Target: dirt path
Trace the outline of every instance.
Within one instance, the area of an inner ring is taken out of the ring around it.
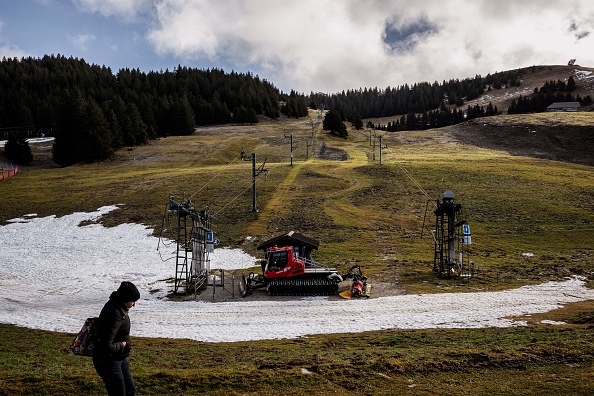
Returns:
[[[261,235],[266,234],[266,228],[272,218],[278,218],[286,215],[290,206],[286,202],[291,200],[290,189],[295,182],[295,180],[301,168],[301,164],[294,164],[285,178],[276,188],[274,196],[267,202],[265,207],[259,214],[259,218],[257,222],[253,222],[248,228],[250,235]]]

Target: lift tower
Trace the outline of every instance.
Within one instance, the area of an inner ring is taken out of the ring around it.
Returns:
[[[194,208],[190,199],[184,200],[178,200],[175,196],[170,196],[169,201],[169,212],[175,214],[177,222],[177,232],[175,237],[176,247],[176,265],[174,291],[177,294],[182,288],[187,293],[191,288],[195,291],[203,285],[207,280],[210,267],[210,261],[209,254],[211,250],[214,238],[208,208],[199,211]]]
[[[462,220],[462,205],[454,203],[454,194],[451,190],[447,190],[442,195],[441,202],[437,200],[437,207],[434,213],[436,217],[434,236],[435,245],[434,254],[434,265],[433,269],[441,277],[450,277],[455,274],[461,274],[462,270],[466,267],[464,260],[467,259],[465,253],[465,247],[471,243],[470,230],[466,220]]]

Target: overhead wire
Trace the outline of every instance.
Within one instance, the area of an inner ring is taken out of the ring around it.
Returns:
[[[425,240],[422,236],[423,236],[423,230],[425,226],[425,222],[427,210],[429,209],[427,207],[430,201],[437,209],[438,205],[435,199],[429,195],[421,185],[407,169],[401,164],[397,161],[394,161],[399,168],[404,174],[420,191],[427,199],[425,211],[425,215],[423,221],[423,225],[421,231],[421,240],[422,240],[429,244],[429,242]],[[435,235],[431,234],[436,243]]]
[[[208,181],[202,185],[202,186],[188,198],[191,199],[194,197],[205,188],[213,181],[219,177],[222,173],[236,163],[242,159],[235,157]],[[250,187],[248,187],[244,190],[218,211],[211,216],[215,217],[225,208],[232,202],[244,193]],[[234,187],[231,187],[225,191],[219,192],[218,196],[223,196],[223,195],[227,196],[227,193]],[[235,177],[235,181],[239,180],[241,176]],[[231,183],[232,186],[235,186],[235,183]],[[251,182],[250,185],[251,188]]]
[[[216,174],[198,190],[193,194],[190,196],[190,200],[192,198],[201,191],[210,183],[215,179],[224,171],[228,168],[235,162],[239,160],[236,156],[232,161],[231,161]]]
[[[215,216],[222,212],[226,207],[236,200],[248,190],[253,187],[253,182],[250,182],[250,185],[237,195],[214,214],[213,216]],[[275,190],[278,190],[278,186],[279,186],[285,181],[282,177],[279,182],[276,185]]]
[[[252,187],[252,184],[250,184],[247,188],[242,191],[226,204],[213,215],[215,217],[224,209],[233,202],[246,192],[248,190]]]
[[[397,165],[402,171],[413,183],[421,192],[428,200],[434,202],[434,200],[423,188],[420,184],[412,175],[408,170],[397,161],[395,162]]]

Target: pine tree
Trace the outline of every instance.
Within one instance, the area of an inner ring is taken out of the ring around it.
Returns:
[[[326,115],[323,121],[323,130],[329,130],[331,134],[334,134],[338,136],[346,138],[348,136],[348,132],[344,123],[338,111],[333,109],[326,113]]]
[[[354,127],[358,130],[362,129],[363,127],[363,122],[359,113],[357,113],[352,117],[352,121],[353,127]]]
[[[175,134],[184,135],[190,135],[194,132],[195,126],[195,115],[186,97],[178,98],[173,102],[171,109],[170,121],[172,125],[172,129]]]
[[[576,86],[575,80],[574,80],[572,76],[570,76],[568,80],[567,85],[566,87],[567,91],[572,92],[575,90]]]
[[[28,164],[32,162],[33,158],[32,152],[30,147],[28,143],[25,138],[21,137],[17,137],[16,133],[10,133],[7,141],[4,148],[4,153],[7,158],[12,161],[18,164]]]
[[[57,164],[65,166],[81,162],[91,162],[106,159],[113,153],[113,137],[107,121],[100,107],[92,98],[83,98],[80,92],[76,92],[65,104],[61,112],[57,127],[53,150],[53,159]]]

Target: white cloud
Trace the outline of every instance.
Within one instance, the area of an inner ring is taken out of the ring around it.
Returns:
[[[84,51],[88,50],[89,44],[94,41],[96,40],[96,39],[95,35],[91,34],[83,34],[79,35],[70,37],[69,38],[73,45],[80,49],[80,50]]]
[[[4,38],[3,31],[5,24],[1,19],[0,21],[0,60],[3,58],[11,59],[15,58],[20,59],[24,57],[31,56],[24,51],[8,42]]]
[[[21,59],[21,58],[30,56],[30,54],[28,54],[24,51],[18,48],[11,45],[4,45],[0,46],[0,60],[3,58],[11,59],[14,58]]]
[[[118,16],[127,19],[132,19],[151,8],[153,1],[151,0],[71,0],[81,11],[90,12],[96,12],[106,16]]]
[[[155,23],[148,33],[148,38],[159,55],[171,55],[188,62],[206,58],[215,64],[224,60],[244,69],[255,71],[282,88],[294,88],[302,92],[313,90],[334,92],[344,89],[377,86],[381,88],[409,83],[466,77],[536,64],[562,64],[575,56],[582,65],[594,65],[592,38],[588,33],[592,26],[593,4],[575,0],[561,3],[550,1],[504,2],[455,0],[447,3],[434,0],[403,1],[305,0],[299,2],[257,1],[160,0],[155,3]],[[409,38],[408,42],[388,45],[382,41],[387,38]],[[385,26],[395,29],[387,36]]]

